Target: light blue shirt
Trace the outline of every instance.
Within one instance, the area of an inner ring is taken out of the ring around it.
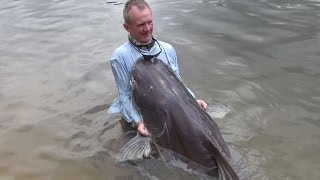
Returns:
[[[136,123],[142,120],[141,115],[137,107],[132,98],[132,93],[130,81],[131,76],[132,68],[138,58],[142,56],[138,49],[131,44],[130,42],[126,42],[114,51],[112,55],[110,60],[111,66],[116,83],[118,90],[118,96],[112,103],[107,113],[120,113],[123,118],[128,122],[134,122]],[[149,55],[154,55],[160,52],[161,47],[162,51],[158,57],[158,59],[161,59],[164,63],[168,64],[180,79],[178,64],[176,52],[173,47],[169,44],[158,40],[159,46],[156,41],[154,45],[149,52],[143,52],[144,54]],[[189,90],[192,95],[194,94]]]

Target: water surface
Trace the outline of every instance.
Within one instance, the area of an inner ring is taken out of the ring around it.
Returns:
[[[210,106],[208,112],[217,121],[234,157],[233,163],[241,179],[290,180],[318,180],[320,176],[320,134],[320,2],[315,0],[287,0],[283,1],[265,0],[225,0],[217,1],[211,0],[189,1],[185,0],[161,1],[149,0],[150,5],[153,9],[155,27],[154,32],[156,37],[172,44],[176,49],[179,59],[180,70],[184,81],[197,97],[206,100]],[[122,135],[117,116],[111,116],[106,113],[108,107],[117,94],[116,88],[108,60],[114,49],[126,41],[127,34],[122,27],[122,10],[124,1],[46,0],[21,1],[3,0],[0,6],[0,173],[0,179],[20,180],[35,179],[77,179],[81,180],[102,179],[201,179],[202,177],[158,161],[146,161],[130,164],[116,164],[113,151],[120,146],[115,140]]]

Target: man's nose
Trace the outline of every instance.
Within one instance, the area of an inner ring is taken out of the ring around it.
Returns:
[[[147,22],[147,24],[145,24],[144,29],[144,31],[150,31],[151,29],[151,24],[150,26]]]

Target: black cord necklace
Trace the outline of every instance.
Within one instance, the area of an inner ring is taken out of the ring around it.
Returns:
[[[161,54],[162,50],[162,49],[159,42],[154,38],[152,38],[152,42],[149,44],[153,45],[145,48],[149,50],[154,46],[155,41],[156,42],[160,50],[157,54],[151,55],[147,55],[143,53],[143,49],[145,49],[140,46],[141,45],[136,45],[136,43],[132,42],[132,38],[129,38],[129,41],[134,48],[138,50],[145,60],[150,60],[154,58],[156,58]]]

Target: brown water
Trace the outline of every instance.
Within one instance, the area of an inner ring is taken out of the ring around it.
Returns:
[[[209,112],[212,116],[218,116],[217,121],[233,155],[235,167],[241,179],[290,180],[320,180],[320,128],[320,6],[319,0],[309,1],[293,0],[277,1],[271,0],[189,1],[183,0],[163,1],[149,0],[154,12],[155,36],[174,45],[179,56],[180,71],[185,82],[199,98],[206,99],[210,105]],[[122,165],[115,163],[113,150],[118,146],[114,140],[122,134],[117,118],[106,113],[108,106],[117,94],[108,60],[113,50],[126,40],[126,33],[122,27],[122,10],[124,1],[44,0],[2,0],[0,8],[0,180],[54,179],[68,180],[115,179],[201,179],[199,177],[157,161],[145,161],[138,164],[130,164]],[[217,102],[222,105],[220,109],[216,106]]]

